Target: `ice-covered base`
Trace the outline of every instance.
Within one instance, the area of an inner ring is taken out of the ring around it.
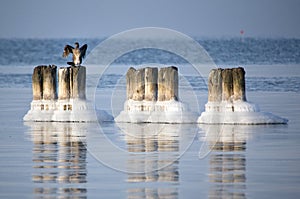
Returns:
[[[144,123],[195,123],[197,120],[198,114],[194,112],[189,111],[186,105],[181,102],[175,100],[165,101],[141,101],[127,100],[124,104],[124,109],[115,119],[116,122]]]
[[[31,103],[31,108],[28,112],[23,119],[24,121],[55,122],[95,122],[99,120],[102,121],[111,121],[114,119],[110,115],[105,112],[100,110],[96,112],[92,105],[86,100],[74,99],[67,100],[33,100]]]
[[[260,111],[257,105],[248,102],[242,101],[235,101],[233,102],[208,102],[205,106],[205,110],[198,119],[198,123],[207,124],[245,124],[249,125],[254,124],[252,125],[259,124],[287,124],[288,120],[275,115],[271,113],[261,112]]]

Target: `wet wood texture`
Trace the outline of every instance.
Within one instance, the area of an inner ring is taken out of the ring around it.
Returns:
[[[126,84],[127,96],[127,100],[131,99],[136,101],[140,101],[144,100],[149,101],[155,101],[160,100],[158,101],[178,100],[178,69],[172,65],[171,67],[167,67],[158,69],[159,68],[150,67],[142,68],[137,70],[132,67],[127,71],[126,78],[127,86]]]
[[[225,69],[218,68],[220,69],[215,69],[211,70],[208,80],[208,101],[212,102],[231,101],[238,101],[236,100],[246,101],[245,79],[245,72],[244,68],[240,67],[237,68]]]

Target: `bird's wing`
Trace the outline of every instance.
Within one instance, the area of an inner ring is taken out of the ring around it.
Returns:
[[[88,47],[87,44],[84,44],[81,48],[80,46],[80,51],[82,58],[84,58],[86,53],[87,47]]]
[[[65,57],[66,57],[70,54],[68,53],[72,53],[74,48],[72,46],[68,45],[67,45],[64,47],[64,51],[62,56]]]

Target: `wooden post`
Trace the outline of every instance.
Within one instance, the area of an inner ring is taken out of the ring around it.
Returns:
[[[126,77],[126,82],[127,86],[126,84],[127,96],[127,100],[132,99],[133,99],[133,96],[135,88],[135,75],[136,69],[132,67],[130,67],[127,72]]]
[[[233,99],[235,100],[239,100],[246,101],[245,84],[245,73],[244,68],[240,67],[238,68],[234,68],[232,69],[233,85]]]
[[[54,65],[50,65],[48,66],[44,66],[43,69],[43,99],[46,100],[53,100],[57,98],[56,85],[56,68],[58,68]]]
[[[230,101],[232,100],[231,97],[233,94],[233,82],[232,73],[232,69],[224,69],[222,72],[222,100],[225,101]]]
[[[152,68],[149,67],[145,68],[145,100],[150,101],[156,101],[157,99],[157,87],[158,72],[158,68]]]
[[[135,79],[134,83],[135,87],[133,94],[133,100],[140,101],[144,100],[145,94],[145,68],[140,69],[136,70],[135,75]]]
[[[158,101],[165,101],[165,81],[164,76],[165,72],[165,68],[160,68],[158,72]]]
[[[32,79],[32,84],[33,96],[33,100],[42,100],[43,98],[43,67],[45,66],[38,66],[36,67],[35,67],[33,72]]]
[[[86,99],[85,86],[86,88],[86,68],[83,66],[73,66],[71,67],[70,68],[70,98],[76,99],[77,98],[82,99]]]
[[[220,102],[222,99],[222,70],[220,67],[219,69],[215,69],[211,70],[209,74],[208,87],[208,101],[211,102]]]
[[[62,100],[69,99],[70,97],[70,67],[63,67],[65,68],[60,68],[58,72],[58,82],[59,86],[58,95],[58,99]]]
[[[172,67],[161,68],[158,73],[158,100],[160,101],[177,100],[178,100],[178,71],[177,67],[171,66]]]
[[[167,67],[167,75],[168,73],[167,80],[168,84],[167,84],[169,89],[166,91],[169,91],[166,95],[167,100],[178,100],[178,68],[173,66],[169,67]]]

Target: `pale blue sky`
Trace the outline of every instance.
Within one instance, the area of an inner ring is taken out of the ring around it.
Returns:
[[[159,27],[170,28],[192,36],[208,37],[239,36],[242,28],[245,32],[245,36],[258,37],[292,37],[300,38],[300,0],[208,0],[204,1],[200,0],[121,0],[71,0],[1,0],[0,5],[0,38],[6,37],[45,38],[78,37],[82,38],[91,37],[98,37],[109,36],[132,28],[149,27]]]

